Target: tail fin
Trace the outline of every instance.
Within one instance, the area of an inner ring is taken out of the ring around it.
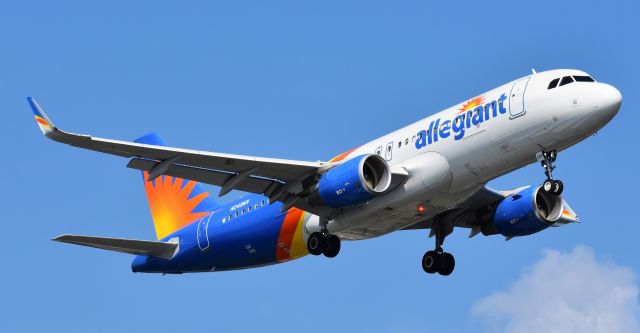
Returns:
[[[194,181],[163,175],[149,181],[149,172],[143,171],[143,180],[155,228],[156,234],[158,239],[162,239],[179,229],[205,216],[212,211],[218,206],[201,184]],[[167,146],[163,139],[157,133],[150,133],[134,141],[138,143],[161,146]]]

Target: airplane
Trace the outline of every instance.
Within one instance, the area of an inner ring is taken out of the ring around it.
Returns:
[[[338,255],[342,241],[370,239],[400,230],[429,229],[429,237],[435,236],[435,247],[423,255],[422,268],[427,273],[449,276],[455,268],[455,257],[443,249],[445,239],[456,227],[470,229],[469,237],[499,235],[509,239],[533,234],[549,228],[579,222],[579,218],[561,195],[565,185],[553,175],[558,153],[594,134],[611,120],[621,108],[622,95],[614,86],[596,81],[584,71],[568,69],[551,70],[539,73],[532,69],[531,74],[503,85],[343,153],[325,162],[300,161],[229,154],[169,147],[156,132],[130,142],[75,134],[58,129],[33,97],[27,98],[40,129],[47,138],[69,145],[129,159],[127,168],[140,170],[158,240],[139,240],[62,234],[52,240],[137,255],[130,266],[133,272],[173,274],[232,270],[264,266],[298,259],[308,254],[332,258]],[[542,184],[504,191],[489,189],[486,182],[533,163],[540,163],[546,175]],[[249,193],[227,204],[218,204],[204,188],[203,183],[220,187],[220,197],[235,190]]]

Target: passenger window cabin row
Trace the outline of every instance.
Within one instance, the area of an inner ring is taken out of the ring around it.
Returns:
[[[462,117],[457,117],[453,120],[456,125],[460,122],[464,122],[466,118],[466,113],[465,113],[460,116]],[[411,141],[413,143],[417,140],[415,139],[421,140],[424,133],[420,132],[415,135],[412,136]],[[409,145],[410,139],[405,137],[404,142],[405,146]],[[403,141],[399,139],[398,144],[398,148],[401,148],[403,145]],[[426,130],[426,135],[429,136],[431,131],[431,129]],[[476,110],[474,114],[477,114],[479,111]],[[441,124],[440,127],[444,127],[444,124]],[[388,147],[389,152],[391,149],[391,147]],[[380,155],[380,153],[377,154]]]
[[[405,146],[409,145],[409,138],[405,138],[404,143]],[[399,140],[398,143],[398,148],[401,148],[403,144],[402,140]],[[415,134],[412,139],[412,142],[416,141],[415,140]]]
[[[408,146],[409,142],[413,143],[417,140],[415,139],[421,140],[424,133],[420,132],[415,135],[412,136],[411,140],[411,142],[409,138],[405,138],[404,140],[404,146]],[[456,117],[454,121],[456,125],[461,121],[465,122],[464,121],[466,118],[466,114],[467,113],[463,114],[461,118]],[[400,148],[403,146],[403,141],[399,140],[397,143],[397,147]],[[428,129],[426,133],[428,137],[429,136],[432,129]],[[391,147],[389,145],[386,150],[391,151]],[[380,156],[381,155],[379,151],[375,152]],[[440,127],[441,127],[445,126],[442,123]],[[476,113],[478,112],[477,110]]]
[[[551,81],[548,86],[548,89],[551,89],[569,84],[575,82],[595,82],[595,80],[589,76],[579,76],[573,75],[575,76],[565,76],[561,78],[556,78]]]
[[[263,199],[259,203],[255,203],[253,206],[249,205],[247,207],[240,209],[236,209],[234,213],[230,214],[229,215],[222,218],[222,223],[226,223],[226,222],[243,215],[246,213],[247,214],[251,212],[253,207],[253,210],[257,210],[260,207],[264,207],[266,203],[267,202]]]

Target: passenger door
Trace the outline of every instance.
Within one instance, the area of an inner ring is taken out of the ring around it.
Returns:
[[[199,220],[197,227],[197,239],[198,245],[201,251],[206,251],[209,247],[208,228],[212,213],[206,215]]]
[[[531,77],[528,77],[523,79],[516,81],[513,86],[509,98],[509,111],[511,119],[524,115],[526,111],[524,103],[524,96],[526,89],[528,83]]]

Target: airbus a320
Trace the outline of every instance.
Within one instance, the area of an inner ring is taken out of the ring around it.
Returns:
[[[127,167],[140,170],[158,240],[141,240],[73,235],[58,236],[53,240],[137,255],[131,266],[133,272],[174,273],[221,271],[256,267],[285,262],[308,255],[336,257],[342,241],[367,239],[406,229],[428,229],[435,240],[434,248],[423,255],[422,268],[429,274],[451,275],[455,265],[454,256],[443,249],[445,239],[456,227],[470,229],[469,235],[502,235],[508,239],[530,235],[549,228],[579,222],[578,217],[562,196],[564,183],[553,175],[559,152],[582,141],[606,125],[620,111],[622,95],[614,86],[596,81],[584,71],[563,69],[535,73],[508,83],[364,144],[324,162],[300,161],[228,154],[170,147],[154,132],[131,142],[120,141],[70,133],[57,128],[34,99],[28,98],[38,125],[46,137],[61,143],[129,159]],[[541,184],[504,191],[491,190],[486,185],[489,181],[532,163],[541,164]],[[236,190],[250,193],[228,204],[218,204],[200,183],[220,186],[219,196]]]

